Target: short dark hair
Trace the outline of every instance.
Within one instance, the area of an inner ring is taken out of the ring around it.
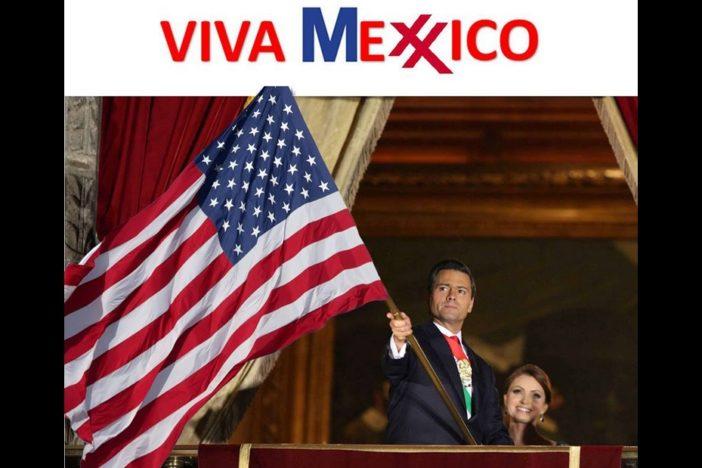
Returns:
[[[439,262],[433,266],[429,274],[428,281],[428,291],[430,295],[433,291],[434,285],[439,272],[443,270],[454,270],[462,272],[468,275],[471,285],[471,298],[475,298],[476,292],[476,283],[469,267],[460,261],[452,259],[447,259]]]
[[[546,404],[550,404],[552,396],[552,388],[549,376],[539,367],[533,364],[526,364],[514,370],[506,380],[503,394],[507,393],[511,385],[516,378],[522,375],[528,375],[532,377],[540,384],[544,391]]]

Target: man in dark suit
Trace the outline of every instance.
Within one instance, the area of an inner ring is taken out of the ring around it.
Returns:
[[[389,443],[404,444],[466,444],[462,434],[433,384],[413,352],[407,349],[406,337],[413,333],[426,354],[435,371],[478,444],[505,445],[513,444],[503,423],[494,374],[490,366],[463,341],[461,329],[464,321],[473,308],[476,289],[475,282],[469,268],[459,261],[445,260],[434,266],[429,274],[429,307],[432,320],[413,329],[409,317],[403,313],[400,321],[388,313],[392,335],[384,353],[382,363],[383,371],[391,385],[386,438]]]

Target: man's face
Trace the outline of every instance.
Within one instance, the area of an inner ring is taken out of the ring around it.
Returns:
[[[467,316],[472,311],[474,299],[471,292],[471,284],[470,277],[465,273],[455,270],[447,269],[438,271],[429,301],[431,315],[442,323],[460,327]]]

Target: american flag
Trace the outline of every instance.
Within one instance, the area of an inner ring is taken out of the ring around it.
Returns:
[[[238,372],[246,361],[279,350],[303,335],[322,327],[327,319],[387,296],[370,256],[310,134],[289,87],[265,87],[232,124],[189,165],[164,194],[106,238],[79,263],[65,269],[64,352],[64,409],[74,431],[86,442],[82,463],[86,466],[161,466],[189,418]]]

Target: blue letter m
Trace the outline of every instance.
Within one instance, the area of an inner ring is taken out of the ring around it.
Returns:
[[[335,61],[341,42],[342,36],[346,30],[346,61],[357,62],[357,8],[340,8],[331,38],[330,39],[320,8],[303,8],[303,62],[314,62],[314,38],[316,30],[323,57],[326,62]]]

